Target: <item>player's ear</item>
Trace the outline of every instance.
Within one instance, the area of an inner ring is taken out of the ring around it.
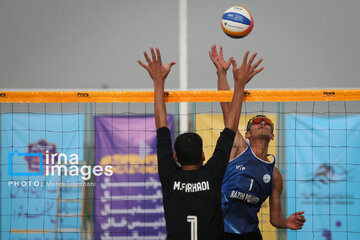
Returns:
[[[205,161],[205,155],[203,151],[201,155],[200,165],[202,166],[204,161]]]
[[[245,136],[245,138],[249,139],[251,135],[250,130],[248,131],[246,131]]]

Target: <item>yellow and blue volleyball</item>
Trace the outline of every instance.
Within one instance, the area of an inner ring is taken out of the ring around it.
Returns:
[[[246,36],[252,31],[254,23],[253,18],[251,14],[248,10],[243,7],[239,6],[233,6],[226,10],[222,16],[221,21],[221,25],[224,32],[224,33],[232,38],[242,38]]]

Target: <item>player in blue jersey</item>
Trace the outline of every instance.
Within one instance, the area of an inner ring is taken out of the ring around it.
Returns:
[[[249,140],[249,143],[245,141],[242,135],[237,131],[228,166],[223,180],[222,191],[222,208],[224,220],[224,239],[263,239],[257,224],[259,223],[257,215],[262,203],[270,196],[270,223],[277,228],[297,230],[301,229],[305,221],[304,211],[294,213],[287,218],[283,215],[281,205],[281,196],[283,185],[283,180],[279,171],[275,166],[276,158],[272,155],[268,154],[269,141],[274,139],[274,125],[270,119],[263,115],[258,115],[248,121],[245,137]],[[226,77],[226,73],[232,61],[232,58],[226,62],[223,57],[222,46],[218,54],[215,44],[209,53],[210,57],[214,64],[217,70],[219,90],[230,90]],[[229,103],[221,102],[224,120],[228,117]],[[248,55],[248,51],[243,58],[246,63]]]

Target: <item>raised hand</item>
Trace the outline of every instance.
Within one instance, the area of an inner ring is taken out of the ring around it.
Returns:
[[[296,212],[289,216],[288,220],[287,218],[287,224],[286,222],[287,228],[294,230],[298,230],[303,228],[302,227],[304,224],[306,220],[304,216],[303,217],[304,211],[299,211],[301,212]]]
[[[231,62],[233,66],[233,73],[234,81],[239,83],[242,87],[246,87],[245,86],[253,77],[264,69],[264,67],[263,67],[256,69],[263,60],[261,57],[254,65],[253,62],[258,53],[254,53],[248,61],[248,56],[250,52],[248,50],[244,55],[242,64],[238,69],[235,59],[231,58]]]
[[[150,76],[153,80],[155,85],[160,84],[164,85],[165,80],[175,62],[170,62],[166,67],[162,64],[160,52],[158,48],[156,48],[156,56],[154,50],[151,46],[150,50],[151,50],[152,59],[151,61],[146,51],[144,51],[144,56],[148,64],[149,65],[146,65],[139,60],[138,61],[139,64],[143,67],[149,72]]]
[[[231,64],[231,58],[227,61],[224,60],[223,55],[223,49],[221,45],[220,48],[219,55],[217,51],[216,45],[214,45],[211,47],[211,51],[209,51],[209,55],[213,63],[217,69],[217,72],[220,73],[226,73],[229,68]]]

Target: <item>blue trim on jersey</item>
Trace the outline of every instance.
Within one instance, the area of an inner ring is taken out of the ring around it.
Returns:
[[[238,13],[233,12],[224,13],[224,14],[222,18],[223,20],[227,20],[232,21],[238,23],[249,25],[251,24],[251,20],[246,17],[245,16]]]
[[[273,189],[273,174],[276,160],[274,155],[267,154],[274,157],[274,161],[270,163],[262,160],[256,157],[248,143],[246,142],[247,146],[246,150],[229,162],[223,181],[222,190],[222,207],[224,219],[224,228],[225,232],[241,234],[256,231],[258,228],[258,219],[257,214],[262,204],[268,197],[271,193]]]

